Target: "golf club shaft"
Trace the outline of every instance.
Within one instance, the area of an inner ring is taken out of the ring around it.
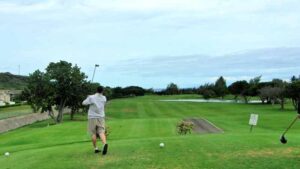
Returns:
[[[293,125],[297,120],[298,118],[298,114],[296,117],[288,127],[284,132],[282,135],[284,136],[287,132]]]

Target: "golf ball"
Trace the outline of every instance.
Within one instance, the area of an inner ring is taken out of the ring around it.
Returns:
[[[8,156],[11,154],[8,152],[7,152],[3,155]]]
[[[159,145],[161,148],[164,147],[164,143],[160,143],[160,145]]]

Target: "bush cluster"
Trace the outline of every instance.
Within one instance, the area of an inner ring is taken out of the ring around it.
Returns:
[[[177,126],[177,130],[178,134],[182,135],[191,134],[191,131],[194,127],[194,123],[192,122],[186,121],[182,121],[178,123]]]

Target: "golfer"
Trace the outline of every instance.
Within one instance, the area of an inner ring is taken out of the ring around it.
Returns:
[[[104,108],[105,110],[105,104],[107,100],[105,96],[103,94],[103,90],[104,90],[102,86],[97,87],[97,93],[93,95],[90,95],[84,100],[82,104],[85,105],[89,105],[88,116],[88,130],[91,135],[92,139],[92,141],[95,151],[95,153],[99,153],[100,151],[97,146],[97,136],[100,136],[101,139],[103,144],[102,155],[106,155],[108,149],[108,145],[106,141],[105,130],[105,113]]]

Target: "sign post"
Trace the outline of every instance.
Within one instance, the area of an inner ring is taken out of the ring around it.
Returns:
[[[257,124],[258,118],[258,114],[251,114],[250,117],[249,124],[251,127],[250,128],[250,132],[252,132],[253,126],[256,126]]]

